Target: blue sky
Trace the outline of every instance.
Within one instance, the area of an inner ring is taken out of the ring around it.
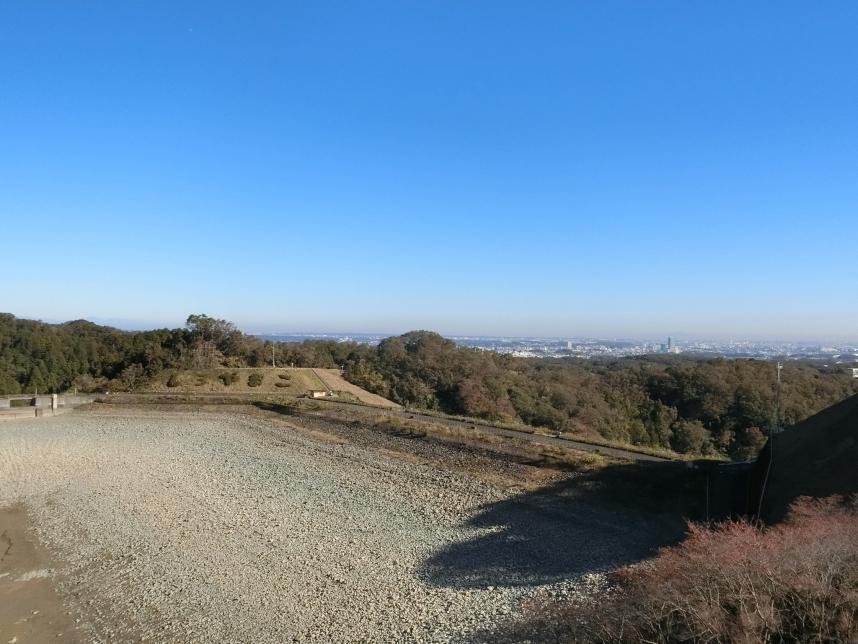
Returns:
[[[399,332],[418,327],[459,334],[811,338],[858,337],[858,4],[851,2],[283,2],[43,2],[24,0],[0,4],[0,220],[3,224],[1,310],[42,319],[102,318],[142,325],[180,324],[191,311],[229,318],[251,331],[336,331]]]

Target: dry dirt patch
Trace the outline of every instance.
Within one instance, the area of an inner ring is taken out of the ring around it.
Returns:
[[[30,528],[29,518],[23,506],[16,505],[0,509],[0,642],[38,642],[53,641],[61,637],[63,642],[84,642],[83,638],[75,631],[73,618],[69,615],[54,587],[54,564],[48,552],[39,544]]]

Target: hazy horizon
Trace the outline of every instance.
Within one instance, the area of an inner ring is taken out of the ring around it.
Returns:
[[[853,340],[858,336],[854,243],[858,236],[858,156],[856,3],[787,3],[773,7],[737,2],[708,5],[681,3],[410,4],[377,2],[344,5],[267,3],[232,8],[194,2],[85,5],[10,3],[0,8],[0,189],[0,214],[6,231],[0,269],[6,277],[0,309],[38,319],[101,318],[175,327],[191,312],[205,312],[259,332],[318,329],[387,333],[430,328],[446,335],[737,338]]]
[[[290,328],[257,326],[242,323],[227,317],[248,335],[265,336],[378,336],[389,337],[420,330],[435,332],[449,338],[492,338],[561,340],[570,339],[617,341],[665,342],[668,337],[681,342],[691,341],[708,342],[760,342],[824,344],[829,343],[858,344],[858,337],[830,337],[751,335],[702,335],[673,330],[662,333],[627,333],[623,334],[574,332],[557,334],[460,332],[453,330],[423,326],[406,327],[390,330],[374,330],[328,327],[306,328]],[[179,328],[185,325],[186,315],[177,320],[150,321],[119,319],[85,315],[66,318],[48,318],[18,314],[7,311],[0,311],[10,313],[21,319],[31,319],[53,324],[62,323],[82,319],[98,324],[128,331],[143,331],[161,328]]]

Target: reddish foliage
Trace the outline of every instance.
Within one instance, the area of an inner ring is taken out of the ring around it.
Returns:
[[[800,499],[794,503],[787,521],[765,529],[746,521],[728,521],[712,528],[692,523],[687,538],[677,547],[663,549],[650,564],[622,569],[613,574],[614,589],[605,600],[575,609],[570,617],[582,626],[577,640],[627,642],[851,642],[858,642],[858,516],[856,501],[836,497],[822,500]]]

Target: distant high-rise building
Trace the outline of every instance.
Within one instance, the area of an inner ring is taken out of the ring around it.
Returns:
[[[567,350],[571,351],[573,348],[573,343],[571,340],[567,340],[566,345]]]
[[[672,343],[672,339],[669,335],[667,343],[667,351],[670,352],[671,352],[673,347]]]

